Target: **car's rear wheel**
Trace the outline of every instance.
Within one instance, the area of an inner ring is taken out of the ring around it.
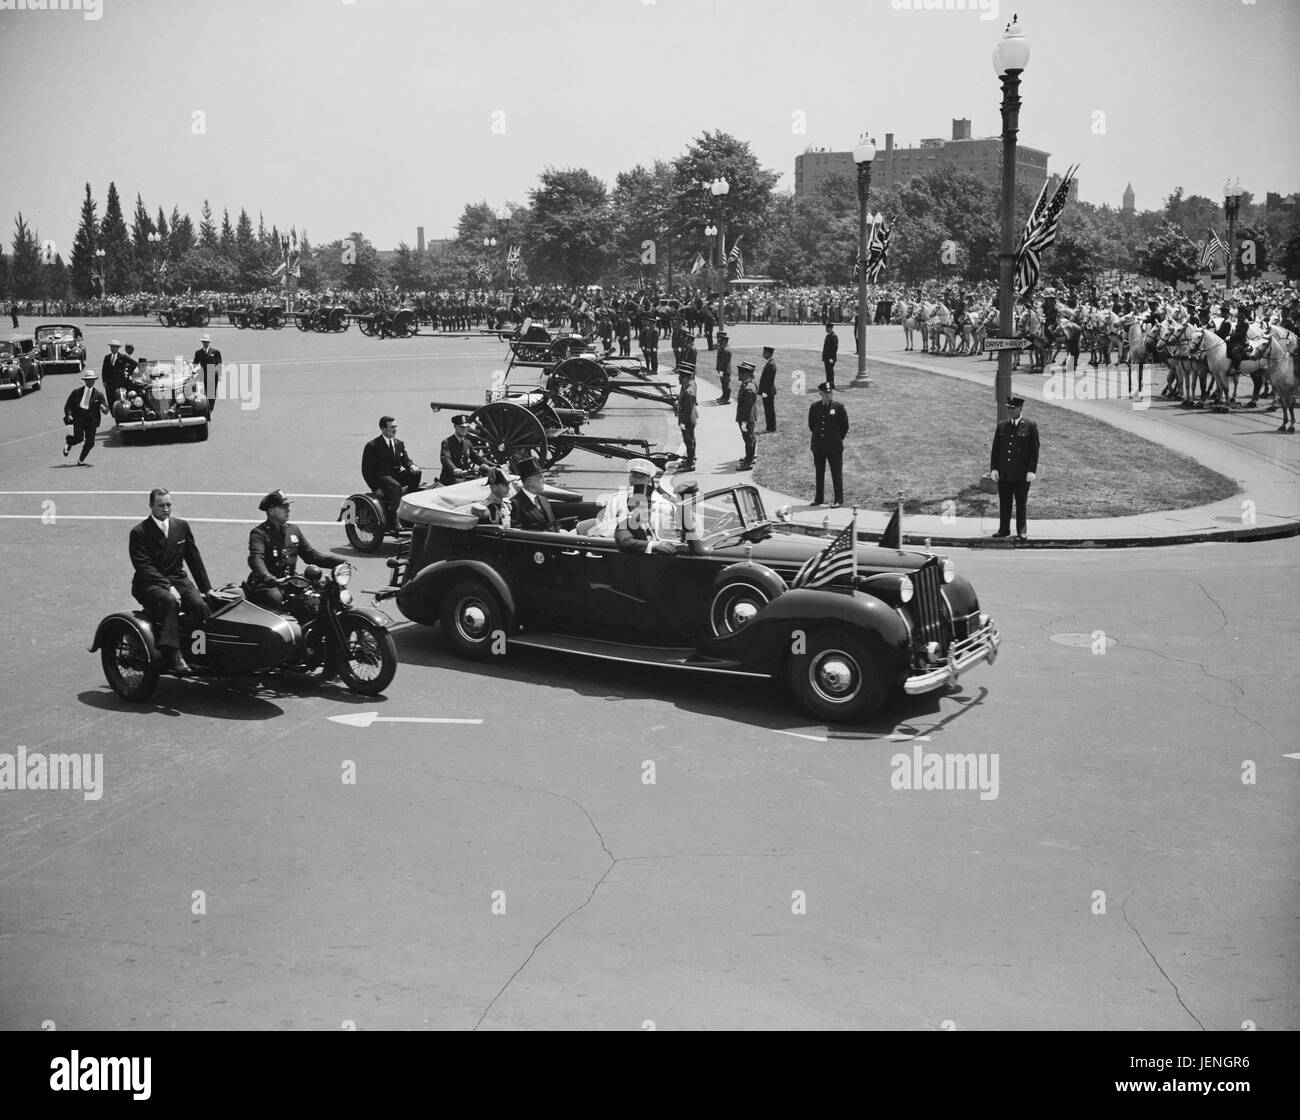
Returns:
[[[352,518],[345,522],[345,534],[353,547],[362,553],[375,553],[381,550],[384,537],[383,526],[370,502],[357,500],[354,504],[354,512]]]
[[[802,708],[817,719],[832,722],[858,722],[868,717],[883,705],[888,696],[886,687],[864,644],[850,634],[839,631],[822,631],[806,635],[803,652],[792,654],[787,667],[788,681],[795,698]]]
[[[505,615],[498,596],[487,584],[480,580],[470,579],[456,583],[441,601],[440,622],[447,641],[457,654],[475,660],[487,660],[498,648],[498,640],[505,634]]]
[[[393,681],[398,663],[395,641],[387,629],[360,618],[343,618],[341,622],[344,643],[335,656],[335,667],[349,690],[364,695],[379,695]]]
[[[107,682],[122,699],[132,702],[145,701],[155,690],[159,677],[158,670],[152,665],[146,645],[139,632],[125,620],[117,619],[109,623],[101,637],[101,662]]]

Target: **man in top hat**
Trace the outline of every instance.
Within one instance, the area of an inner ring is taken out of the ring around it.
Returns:
[[[997,482],[999,497],[999,530],[993,536],[999,538],[1009,538],[1011,508],[1013,497],[1015,502],[1017,537],[1020,542],[1028,541],[1026,509],[1029,487],[1036,477],[1040,445],[1038,428],[1034,422],[1022,419],[1023,397],[1013,396],[1007,399],[1008,419],[997,426],[990,455],[990,467],[993,480]]]
[[[833,506],[838,509],[843,503],[842,464],[843,440],[849,429],[849,423],[846,408],[834,399],[834,386],[826,381],[818,385],[819,399],[810,406],[808,418],[816,476],[816,491],[812,506],[824,505],[824,483],[826,467],[830,467],[834,496]]]
[[[715,363],[715,369],[719,377],[721,388],[721,394],[716,403],[723,405],[729,404],[731,397],[731,368],[732,354],[729,344],[729,335],[724,331],[720,331],[717,336],[718,345]]]
[[[827,321],[825,325],[826,333],[824,339],[822,351],[822,357],[825,373],[825,381],[833,391],[835,387],[835,367],[838,353],[839,339],[835,332],[833,322]]]
[[[155,627],[156,643],[162,656],[164,670],[183,675],[191,670],[180,652],[179,614],[183,608],[198,625],[206,620],[209,612],[203,596],[212,589],[205,566],[188,523],[172,515],[171,493],[165,488],[154,488],[149,494],[150,516],[130,530],[128,548],[134,571],[131,589],[132,596],[144,607]],[[194,578],[193,582],[184,575],[187,565]]]
[[[469,419],[463,415],[456,415],[452,417],[453,433],[442,441],[440,448],[441,471],[439,479],[442,485],[448,485],[478,476],[484,460],[482,454],[473,447],[468,438]]]
[[[529,530],[555,532],[558,527],[552,508],[543,494],[545,480],[540,463],[534,458],[528,458],[516,464],[516,472],[520,479],[520,489],[510,500],[510,524],[516,528]]]
[[[753,468],[756,451],[755,429],[758,412],[758,394],[754,384],[754,367],[753,363],[741,362],[737,368],[739,381],[735,418],[741,432],[744,445],[744,454],[738,465],[738,469],[744,470]]]
[[[367,487],[382,494],[390,531],[397,528],[397,510],[402,495],[419,488],[423,472],[414,464],[406,450],[404,442],[397,438],[397,424],[394,417],[386,415],[379,419],[380,435],[364,445],[361,468]]]
[[[95,385],[97,379],[92,369],[87,368],[81,375],[83,386],[72,391],[65,401],[63,421],[65,425],[72,425],[72,433],[65,436],[63,456],[67,458],[72,447],[79,442],[83,444],[77,465],[84,465],[94,443],[101,415],[108,413],[109,407],[103,392]]]
[[[685,446],[686,457],[678,466],[678,470],[690,470],[695,466],[696,454],[696,426],[698,422],[697,393],[694,364],[683,360],[677,365],[676,373],[679,379],[679,391],[673,406]]]
[[[266,520],[250,531],[248,563],[251,572],[244,583],[244,591],[250,601],[278,612],[284,608],[284,595],[279,586],[295,574],[298,557],[306,563],[332,569],[344,562],[342,558],[318,551],[311,545],[300,529],[289,521],[291,501],[280,489],[267,493],[257,507],[266,514]]]
[[[758,391],[762,399],[765,422],[765,433],[776,433],[776,422],[775,403],[777,368],[774,358],[774,348],[767,346],[763,350],[764,365],[760,373],[758,383]]]
[[[127,387],[129,375],[134,364],[120,352],[122,344],[118,339],[112,339],[109,344],[109,353],[104,357],[101,368],[101,374],[103,389],[106,399],[110,404],[117,399],[119,390]]]
[[[205,393],[208,401],[208,412],[210,417],[214,410],[220,382],[222,359],[221,352],[211,345],[211,336],[206,332],[201,335],[199,349],[195,352],[192,364],[200,370],[203,377]]]
[[[512,524],[510,499],[511,479],[502,468],[494,466],[489,468],[486,478],[489,489],[489,496],[486,502],[472,504],[471,509],[481,523],[497,524],[504,528],[510,528]]]

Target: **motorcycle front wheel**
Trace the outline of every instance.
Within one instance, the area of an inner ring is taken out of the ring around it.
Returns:
[[[393,680],[397,667],[397,653],[394,640],[386,629],[361,618],[345,618],[340,621],[343,637],[342,647],[336,649],[332,664],[349,690],[366,695],[379,695]]]
[[[143,702],[154,692],[159,678],[159,672],[151,663],[148,651],[138,631],[126,622],[118,620],[113,623],[104,635],[100,650],[102,667],[108,684],[122,699],[132,702]]]

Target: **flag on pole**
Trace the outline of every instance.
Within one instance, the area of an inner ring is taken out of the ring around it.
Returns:
[[[871,238],[869,245],[869,255],[867,267],[867,278],[870,283],[874,284],[878,282],[881,273],[887,263],[889,243],[892,229],[886,225],[883,220],[878,224],[873,223]]]
[[[489,279],[491,275],[491,270],[485,259],[480,258],[474,270],[476,275],[485,280]]]
[[[705,260],[700,252],[697,251],[690,271],[692,276],[704,268],[705,264]]]
[[[798,570],[791,583],[791,589],[823,587],[844,576],[856,576],[856,509],[849,524],[828,543],[826,547],[813,556]]]
[[[291,231],[288,254],[288,270],[293,277],[300,277],[301,273],[300,264],[301,251],[296,232],[296,226]]]
[[[902,504],[900,499],[879,541],[879,547],[886,548],[901,549],[901,526]]]
[[[1078,165],[1071,166],[1063,177],[1051,199],[1047,198],[1048,181],[1045,182],[1037,201],[1027,220],[1016,255],[1016,274],[1018,291],[1022,295],[1029,293],[1037,284],[1041,271],[1040,253],[1054,243],[1061,214],[1068,198],[1069,188]]]
[[[728,256],[728,265],[735,265],[735,279],[743,279],[745,275],[743,260],[740,247],[740,243],[743,238],[743,234],[737,238]]]

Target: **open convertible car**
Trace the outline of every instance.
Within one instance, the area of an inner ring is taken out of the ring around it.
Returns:
[[[980,662],[994,662],[1001,638],[968,581],[956,573],[952,560],[928,553],[856,544],[856,569],[819,588],[790,587],[799,569],[828,543],[769,522],[757,489],[742,484],[703,495],[689,494],[669,507],[681,550],[675,554],[620,551],[611,528],[578,493],[548,488],[547,495],[561,524],[576,522],[573,532],[534,532],[480,523],[471,508],[488,494],[484,482],[472,481],[406,496],[399,515],[415,524],[408,561],[393,561],[395,602],[405,617],[423,625],[439,624],[454,651],[483,660],[516,644],[625,662],[784,680],[803,709],[819,719],[835,722],[861,721],[897,694],[919,694],[943,688]]]
[[[86,361],[86,351],[80,328],[70,324],[42,324],[35,327],[34,334],[37,352],[37,360],[40,364],[42,375],[71,372],[78,373],[85,369]]]
[[[131,433],[160,430],[193,430],[198,440],[207,440],[209,430],[209,402],[206,396],[201,372],[196,371],[185,362],[142,360],[132,372],[129,387],[110,405],[116,428],[125,437]]]

